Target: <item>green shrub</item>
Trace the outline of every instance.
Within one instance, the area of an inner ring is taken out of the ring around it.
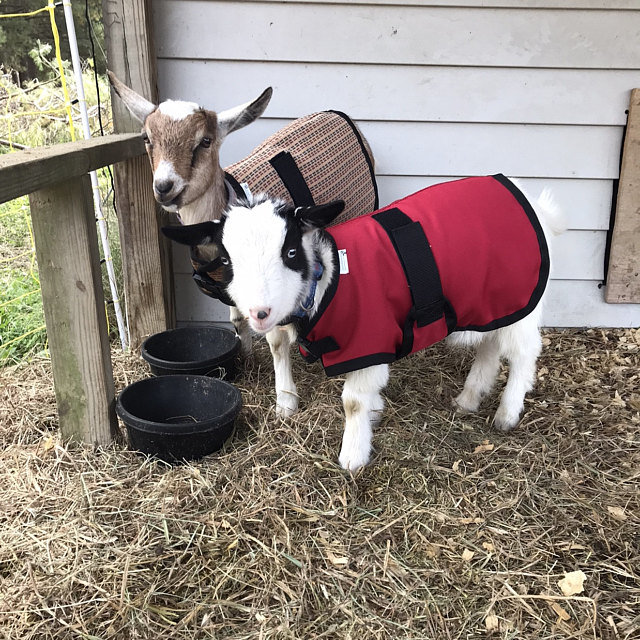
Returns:
[[[30,222],[28,198],[24,197],[0,205],[0,366],[22,360],[46,348],[46,335]],[[28,147],[35,147],[69,141],[70,135],[64,107],[64,97],[57,81],[43,82],[33,81],[22,88],[13,82],[11,73],[0,67],[0,139]],[[112,203],[110,178],[104,169],[99,174],[99,183],[102,196],[102,212],[107,222],[110,247],[120,298],[123,299],[121,256],[116,216]],[[83,78],[91,130],[99,136],[98,109],[94,75],[88,63]],[[101,75],[99,82],[102,103],[100,110],[106,134],[111,132],[108,81]],[[117,338],[117,326],[112,305],[107,305],[108,321],[112,338]],[[82,138],[82,129],[77,104],[73,109],[76,138]],[[103,268],[103,285],[106,300],[112,300],[106,269]],[[73,80],[67,68],[67,84],[71,92],[75,89]],[[11,147],[5,143],[0,146],[0,153],[10,153]],[[41,46],[38,55],[46,61],[47,50]],[[101,257],[102,247],[99,241]]]

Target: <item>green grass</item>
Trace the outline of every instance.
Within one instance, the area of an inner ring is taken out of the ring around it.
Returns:
[[[46,345],[46,333],[43,327],[44,321],[37,268],[31,240],[28,201],[26,197],[0,205],[0,363],[20,361],[28,354],[43,350]]]
[[[31,231],[28,198],[24,197],[0,205],[0,367],[22,361],[46,350],[47,341],[39,282]],[[70,137],[64,114],[27,115],[36,110],[56,109],[65,104],[58,84],[35,85],[22,89],[11,82],[10,75],[2,72],[0,67],[0,138],[31,147],[68,141]],[[105,169],[98,172],[102,204],[102,211],[107,221],[109,241],[120,299],[123,300],[121,257],[117,219],[114,211],[110,180]],[[85,73],[84,83],[92,131],[98,130],[95,86],[92,72]],[[109,95],[106,79],[102,77],[100,81],[103,104],[102,114],[107,133],[111,129],[106,117],[110,110],[107,100]],[[111,338],[117,341],[117,325],[112,305],[107,303],[107,317]],[[105,299],[110,301],[112,297],[104,263],[102,269]],[[81,128],[76,118],[76,135],[80,136]],[[0,146],[0,153],[10,152],[6,146]],[[99,240],[101,258],[103,257],[102,246]]]

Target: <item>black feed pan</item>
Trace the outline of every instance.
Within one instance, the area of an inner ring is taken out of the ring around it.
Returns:
[[[184,375],[169,375],[140,380],[126,387],[119,395],[116,406],[117,413],[126,426],[131,447],[143,453],[156,456],[168,462],[198,459],[220,449],[232,432],[235,420],[241,407],[241,394],[235,386],[218,379],[204,376]]]
[[[142,357],[149,365],[152,373],[157,376],[163,375],[180,374],[207,375],[232,380],[237,372],[240,341],[234,332],[228,329],[217,327],[183,327],[151,335],[142,345]]]

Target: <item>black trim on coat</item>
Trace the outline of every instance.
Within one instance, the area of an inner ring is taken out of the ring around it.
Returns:
[[[247,196],[244,190],[234,176],[229,173],[225,171],[224,175],[226,180],[232,187],[238,199],[242,200],[246,200]]]
[[[374,201],[373,212],[379,208],[379,200],[377,184],[375,173],[371,157],[369,155],[361,133],[358,128],[348,115],[343,112],[336,110],[328,110],[328,112],[339,116],[344,119],[351,128],[355,135],[358,141],[368,166],[370,172],[370,176],[374,191]]]
[[[534,310],[540,301],[548,283],[550,268],[550,256],[544,232],[534,209],[524,195],[515,184],[502,174],[496,174],[490,177],[495,179],[511,193],[523,209],[536,234],[541,256],[541,262],[538,281],[527,304],[518,311],[493,321],[485,325],[477,325],[457,326],[455,331],[472,331],[485,332],[495,330],[515,323],[527,316]]]

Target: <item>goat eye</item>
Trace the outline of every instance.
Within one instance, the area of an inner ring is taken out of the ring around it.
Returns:
[[[292,248],[288,250],[287,257],[290,259],[292,259],[296,257],[296,254],[297,252],[295,248]]]
[[[143,132],[142,135],[143,143],[144,141],[145,145],[151,145],[150,139],[149,138],[146,132]]]
[[[230,263],[229,259],[227,257],[223,256],[222,255],[221,260],[222,264],[226,266],[228,266]]]
[[[201,139],[200,146],[204,148],[208,148],[211,146],[211,142],[212,142],[211,138],[205,137]]]

